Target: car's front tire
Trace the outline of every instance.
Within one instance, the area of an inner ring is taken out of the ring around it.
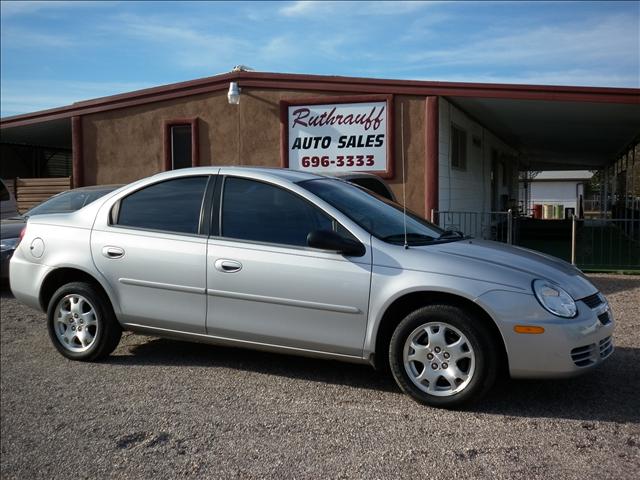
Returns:
[[[419,402],[437,407],[450,408],[458,407],[481,398],[495,382],[497,367],[497,358],[495,345],[491,336],[480,319],[475,319],[466,310],[453,305],[439,304],[425,306],[413,312],[403,319],[396,328],[390,340],[389,361],[392,373],[397,383],[403,391]]]
[[[47,323],[49,335],[54,345],[59,352],[66,357],[73,360],[92,361],[107,357],[117,346],[121,337],[122,329],[116,318],[110,303],[103,293],[90,284],[82,282],[73,282],[60,287],[52,296],[48,306],[47,317]]]

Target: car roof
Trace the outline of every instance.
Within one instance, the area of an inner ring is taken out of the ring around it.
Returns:
[[[320,176],[314,173],[307,172],[274,167],[273,168],[267,167],[254,167],[235,166],[231,167],[221,167],[220,174],[232,174],[236,171],[240,172],[244,170],[249,170],[253,172],[262,174],[262,175],[275,177],[292,182],[296,182],[320,178]]]
[[[275,167],[232,166],[231,166],[207,166],[203,167],[193,167],[167,171],[158,173],[151,178],[173,178],[181,176],[204,174],[214,175],[218,174],[222,175],[245,174],[248,172],[258,174],[259,176],[275,178],[294,183],[306,180],[325,178],[325,177],[312,173],[293,170]]]
[[[68,191],[80,192],[85,191],[107,190],[109,189],[114,190],[123,186],[123,184],[109,184],[105,185],[97,185],[80,187],[69,190]]]

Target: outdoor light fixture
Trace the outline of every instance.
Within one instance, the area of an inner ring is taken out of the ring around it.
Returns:
[[[240,94],[241,90],[237,82],[230,82],[229,90],[227,95],[229,104],[236,105],[240,103]]]

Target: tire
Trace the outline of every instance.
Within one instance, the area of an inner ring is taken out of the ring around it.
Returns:
[[[121,338],[122,330],[116,318],[111,305],[105,295],[89,283],[79,282],[73,282],[62,286],[53,295],[49,303],[47,313],[47,325],[50,338],[54,346],[61,354],[69,359],[84,361],[94,361],[108,356],[117,346]]]
[[[401,389],[418,402],[439,408],[456,408],[480,399],[491,387],[495,382],[498,363],[495,344],[489,332],[478,319],[474,320],[468,312],[461,308],[452,305],[438,304],[423,307],[406,316],[396,328],[390,340],[389,357],[390,367],[395,380]]]

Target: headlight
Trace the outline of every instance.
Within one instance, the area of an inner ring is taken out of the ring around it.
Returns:
[[[0,251],[3,252],[11,250],[15,250],[16,247],[20,240],[19,238],[5,238],[7,239],[2,239],[0,242]]]
[[[550,282],[543,280],[535,280],[532,285],[535,296],[543,307],[550,312],[555,315],[566,318],[571,318],[575,316],[577,312],[577,308],[574,300],[567,292],[558,286]]]

